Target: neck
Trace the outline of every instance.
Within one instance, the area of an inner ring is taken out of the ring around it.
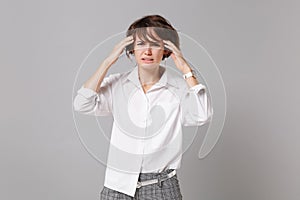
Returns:
[[[160,78],[162,73],[161,74],[162,70],[161,68],[158,64],[158,66],[146,68],[138,66],[138,69],[139,79],[142,85],[152,85],[159,81]]]

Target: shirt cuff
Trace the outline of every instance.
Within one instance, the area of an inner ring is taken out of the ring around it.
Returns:
[[[89,88],[84,88],[83,84],[81,87],[77,92],[79,94],[85,97],[85,98],[89,98],[94,96],[98,94],[93,90]]]
[[[204,86],[204,85],[199,83],[199,84],[196,85],[191,87],[190,89],[189,87],[189,92],[196,93],[197,93],[201,90],[203,89],[206,90],[206,86]]]

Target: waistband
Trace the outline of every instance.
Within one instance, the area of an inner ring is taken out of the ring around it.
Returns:
[[[138,180],[139,181],[144,181],[154,179],[163,178],[167,176],[167,174],[168,174],[176,169],[168,169],[166,170],[165,170],[159,173],[140,173]]]

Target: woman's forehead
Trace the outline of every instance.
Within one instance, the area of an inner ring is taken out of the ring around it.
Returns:
[[[147,38],[143,37],[140,38],[137,34],[136,39],[136,41],[142,41],[146,42],[144,41],[149,42],[159,42],[163,40],[160,38],[156,38],[154,39],[148,35],[147,34]]]
[[[139,30],[137,30],[135,34],[136,40],[139,40],[151,42],[157,42],[162,40],[152,28],[148,27],[146,28],[139,28]]]

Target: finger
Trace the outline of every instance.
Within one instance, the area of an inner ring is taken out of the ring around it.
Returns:
[[[128,35],[127,40],[134,40],[134,39],[133,35],[129,36]]]
[[[172,42],[167,40],[163,40],[165,44],[166,45],[171,49],[172,49],[173,52],[175,52],[175,54],[180,55],[180,51]]]
[[[123,48],[132,43],[134,42],[132,41],[134,41],[132,36],[130,36],[124,39],[119,43],[118,48]]]
[[[125,38],[122,42],[123,43],[128,43],[128,42],[132,43],[134,41],[133,37],[129,37]]]
[[[125,40],[129,40],[133,39],[133,35],[129,35],[131,36],[127,36],[125,39]]]
[[[133,36],[126,38],[126,41],[130,41],[133,42],[134,40]]]
[[[174,49],[178,50],[178,49],[171,41],[167,40],[163,40],[163,42],[170,46]]]
[[[173,47],[166,43],[164,43],[164,46],[169,49],[173,51],[175,49]]]
[[[133,42],[134,40],[132,35],[130,36],[129,36],[123,39],[120,43],[123,44],[129,42]]]
[[[164,44],[165,47],[172,51],[173,50],[172,47],[166,44]]]
[[[174,47],[167,44],[164,45],[164,46],[172,51],[176,56],[180,56],[180,50],[179,52],[176,48],[175,50]]]
[[[129,44],[133,43],[133,40],[128,40],[130,41],[125,41],[124,43],[125,45],[129,45]]]

